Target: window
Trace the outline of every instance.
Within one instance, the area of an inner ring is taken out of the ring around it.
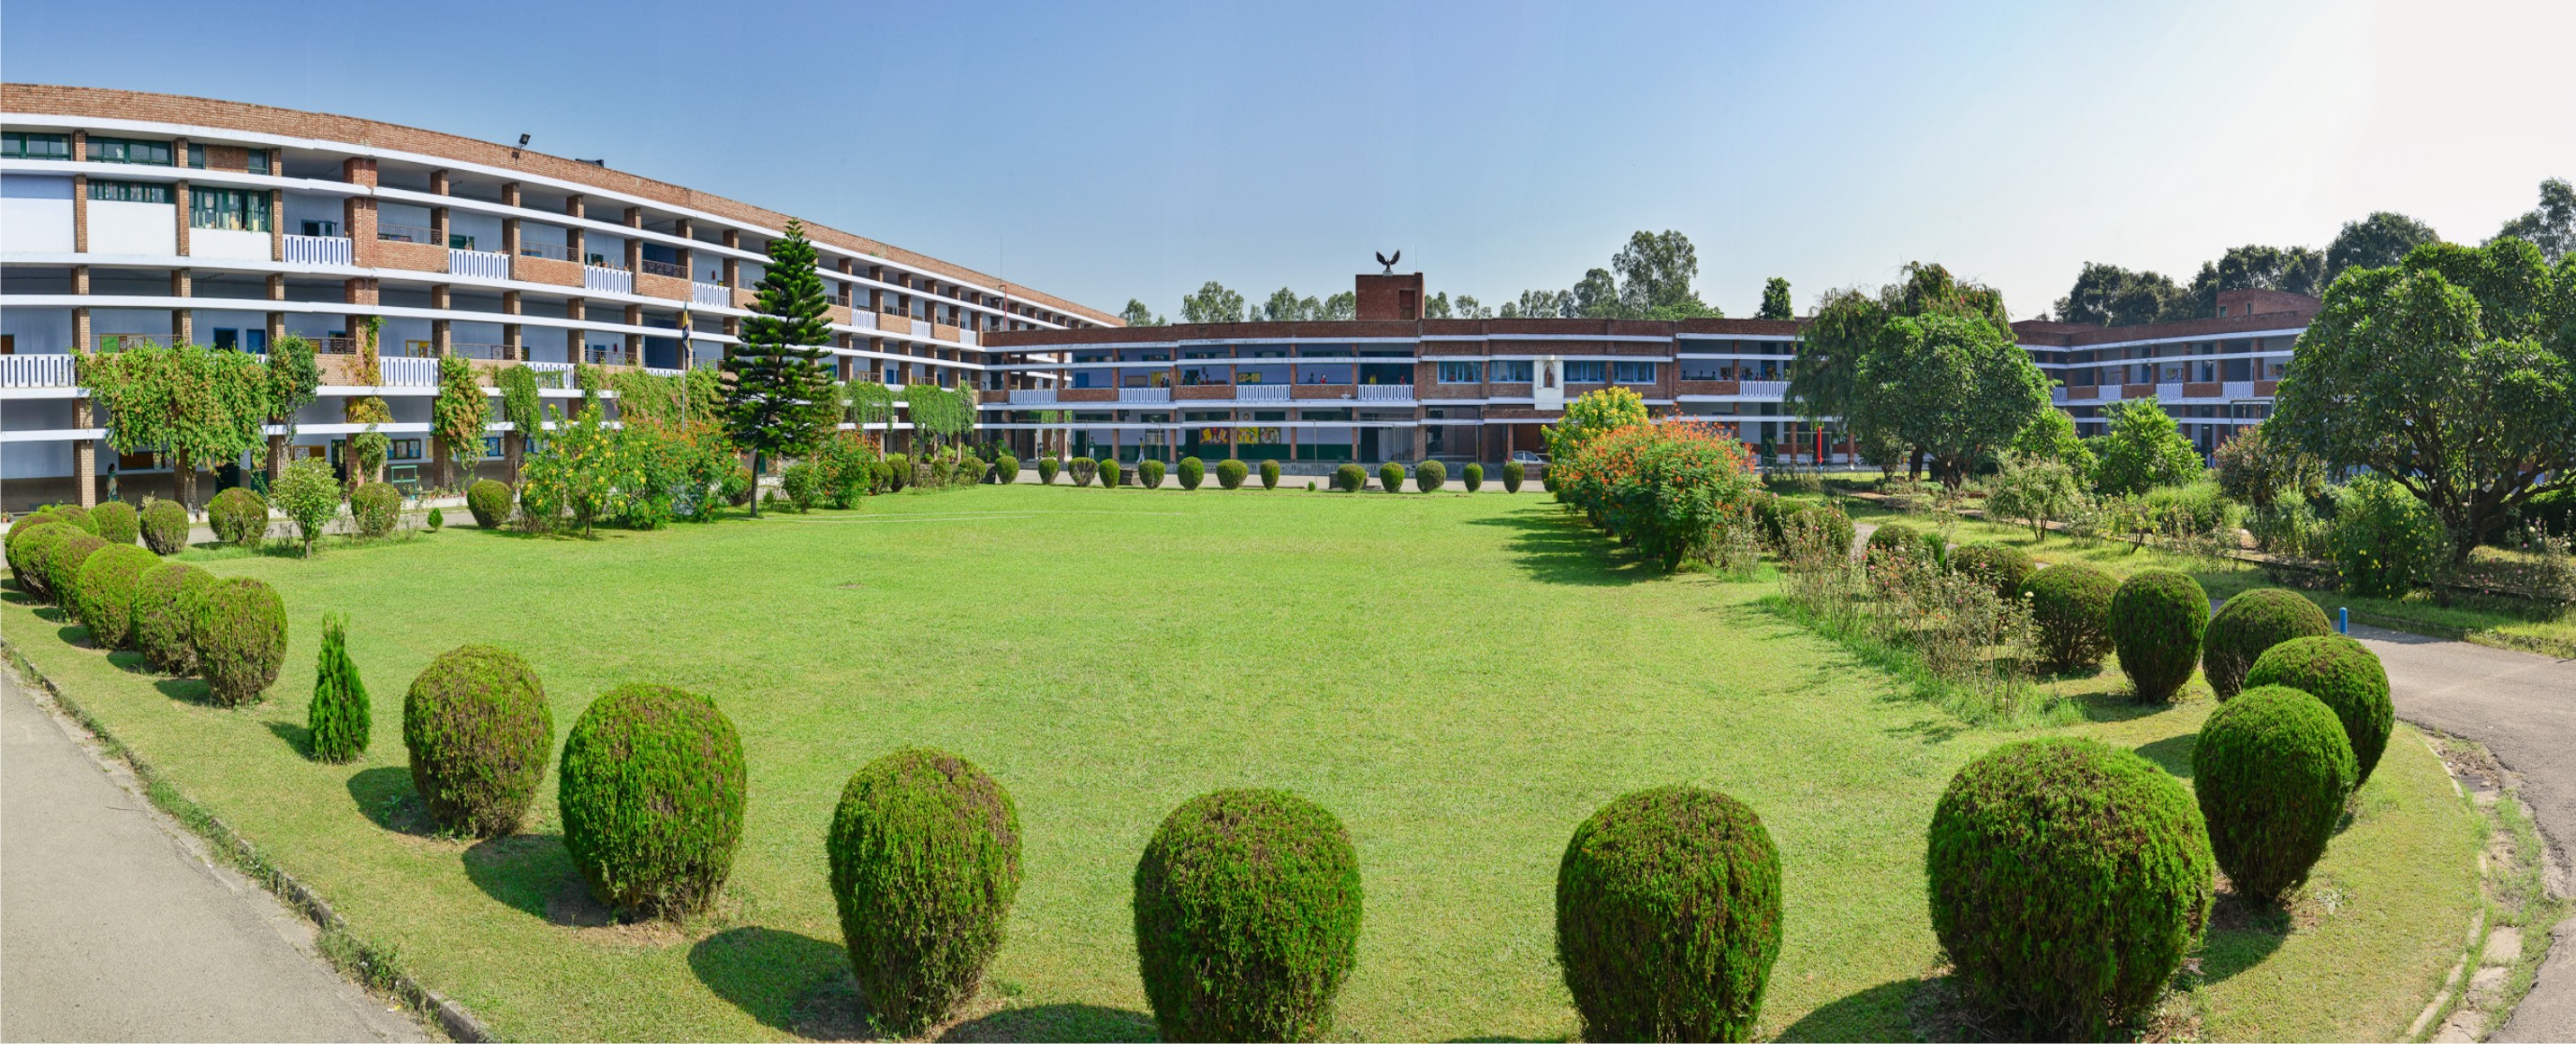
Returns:
[[[1491,380],[1497,383],[1530,383],[1532,380],[1533,362],[1525,360],[1516,361],[1495,361],[1490,365]]]
[[[254,148],[248,151],[246,167],[249,174],[266,175],[270,173],[269,154],[267,150]]]
[[[1613,364],[1613,376],[1616,382],[1626,384],[1650,384],[1656,381],[1655,371],[1656,364],[1652,362],[1633,362],[1621,361]]]
[[[193,169],[205,169],[207,165],[205,147],[199,144],[188,145],[186,166]]]
[[[1598,361],[1573,361],[1565,363],[1565,382],[1569,384],[1588,383],[1604,383],[1605,363]]]
[[[155,183],[97,180],[88,181],[89,198],[94,201],[133,202],[167,204],[171,202],[170,185]]]
[[[70,160],[69,136],[58,134],[11,132],[0,133],[0,157],[29,159]]]
[[[94,162],[134,163],[168,166],[172,164],[172,152],[170,143],[116,138],[89,137],[87,141],[88,159]]]
[[[202,229],[263,232],[270,231],[270,200],[267,192],[200,188],[191,192],[190,222],[192,228]]]
[[[334,221],[322,220],[304,220],[301,224],[302,230],[301,234],[310,237],[336,237],[338,233],[338,223]]]
[[[451,232],[448,237],[448,247],[452,249],[472,251],[476,249],[476,236],[461,234]]]
[[[389,447],[388,460],[418,460],[422,458],[423,439],[391,439]]]
[[[1455,362],[1445,361],[1438,364],[1437,379],[1440,384],[1476,384],[1482,382],[1479,362],[1469,361]]]

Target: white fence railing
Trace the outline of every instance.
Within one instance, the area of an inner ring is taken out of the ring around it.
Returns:
[[[1357,389],[1357,400],[1362,401],[1410,401],[1414,399],[1414,386],[1410,384],[1399,385],[1360,385]]]
[[[2246,399],[2255,397],[2254,382],[2250,381],[2231,381],[2223,383],[2223,396],[2230,399]]]
[[[553,362],[532,361],[525,364],[539,376],[539,385],[568,389],[574,388],[573,380],[574,364]]]
[[[2184,384],[2177,382],[2161,383],[2157,385],[2157,395],[2161,401],[2170,402],[2184,398]]]
[[[1275,385],[1236,385],[1235,396],[1238,401],[1286,401],[1292,398],[1291,387],[1282,383]]]
[[[76,387],[76,374],[73,354],[60,354],[0,356],[0,388]]]
[[[959,331],[958,342],[966,346],[976,346],[980,344],[978,331],[962,327]]]
[[[1763,398],[1778,399],[1785,395],[1789,382],[1785,381],[1759,381],[1749,380],[1740,382],[1740,395],[1749,398]]]
[[[503,280],[510,279],[510,257],[505,253],[452,248],[449,252],[448,269],[450,274],[480,278]]]
[[[2062,386],[2052,388],[2051,393],[2052,402],[2062,404],[2068,402],[2068,389]]]
[[[386,386],[428,386],[437,384],[438,360],[434,358],[384,357],[379,359],[380,377]]]
[[[868,330],[878,329],[876,314],[865,310],[856,310],[853,315],[850,325],[857,329]]]
[[[721,285],[692,281],[692,303],[701,306],[728,306],[731,300],[729,290]]]
[[[628,294],[634,294],[634,273],[625,270],[585,264],[584,269],[584,290],[596,292]]]
[[[1145,387],[1147,388],[1119,388],[1119,403],[1168,403],[1172,401],[1170,388]]]
[[[1054,404],[1059,401],[1056,389],[1014,389],[1010,391],[1009,402],[1014,405],[1041,405]]]
[[[282,236],[283,261],[294,264],[351,266],[354,262],[353,240],[346,237],[289,235]]]
[[[2116,383],[2106,383],[2098,386],[2097,393],[2097,398],[2102,401],[2120,401],[2123,396],[2123,385]]]

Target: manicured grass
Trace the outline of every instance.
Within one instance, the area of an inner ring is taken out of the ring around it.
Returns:
[[[1357,969],[1340,1003],[1340,1033],[1368,1038],[1565,1037],[1577,1027],[1553,960],[1553,875],[1571,830],[1604,801],[1643,786],[1689,782],[1730,792],[1763,815],[1783,856],[1786,938],[1763,1017],[1766,1037],[1911,1040],[1907,998],[1937,962],[1920,865],[1930,807],[1958,765],[2019,733],[1975,729],[1910,698],[1832,644],[1750,605],[1773,585],[1654,575],[1537,498],[1016,487],[876,499],[866,509],[562,541],[456,529],[397,543],[333,546],[315,561],[224,551],[189,551],[216,573],[266,578],[283,594],[292,621],[288,666],[264,705],[228,712],[195,701],[202,685],[139,674],[132,657],[69,644],[84,633],[8,595],[7,638],[126,742],[335,904],[362,936],[397,948],[406,967],[513,1038],[778,1038],[799,1025],[801,1003],[844,975],[822,841],[841,783],[870,758],[911,743],[964,752],[1012,790],[1025,826],[1024,883],[977,1036],[1088,1039],[1151,1036],[1132,946],[1128,893],[1137,853],[1172,806],[1218,786],[1286,786],[1334,810],[1358,844],[1368,900]],[[647,680],[709,693],[741,730],[751,775],[747,836],[725,899],[707,920],[680,928],[559,925],[581,906],[548,784],[527,836],[471,845],[414,833],[400,729],[403,689],[433,654],[472,641],[522,653],[546,681],[561,730],[610,685]],[[2458,953],[2479,836],[2431,754],[2409,733],[2397,739],[2320,871],[2341,898],[2335,912],[2217,935],[2196,1002],[2213,1036],[2383,1038],[2400,1033]],[[349,648],[374,697],[375,746],[354,766],[313,765],[298,753],[323,611],[350,614]],[[2206,700],[2150,712],[2107,698],[2117,674],[2071,681],[2090,733],[2184,773]]]

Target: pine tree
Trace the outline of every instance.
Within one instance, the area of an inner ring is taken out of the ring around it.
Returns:
[[[1767,320],[1790,320],[1795,317],[1789,281],[1781,277],[1772,277],[1766,281],[1759,310],[1755,318]]]
[[[309,742],[314,759],[331,763],[345,763],[356,759],[368,746],[371,730],[370,701],[359,672],[345,650],[345,620],[335,613],[324,618],[322,644],[317,663],[315,688],[308,714]]]
[[[840,411],[822,346],[829,340],[828,305],[816,267],[816,252],[803,233],[801,222],[789,221],[784,236],[768,243],[769,262],[749,317],[742,322],[742,343],[725,360],[721,370],[731,380],[722,412],[728,433],[736,444],[752,450],[755,483],[770,456],[810,452],[836,422]],[[760,502],[755,495],[752,512],[757,516]]]

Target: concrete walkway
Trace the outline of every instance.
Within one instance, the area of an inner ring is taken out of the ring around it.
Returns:
[[[206,861],[200,844],[113,777],[24,691],[14,670],[0,664],[0,884],[0,1039],[189,1041],[426,1040],[423,1028],[341,977],[315,954],[313,926],[247,879]]]

